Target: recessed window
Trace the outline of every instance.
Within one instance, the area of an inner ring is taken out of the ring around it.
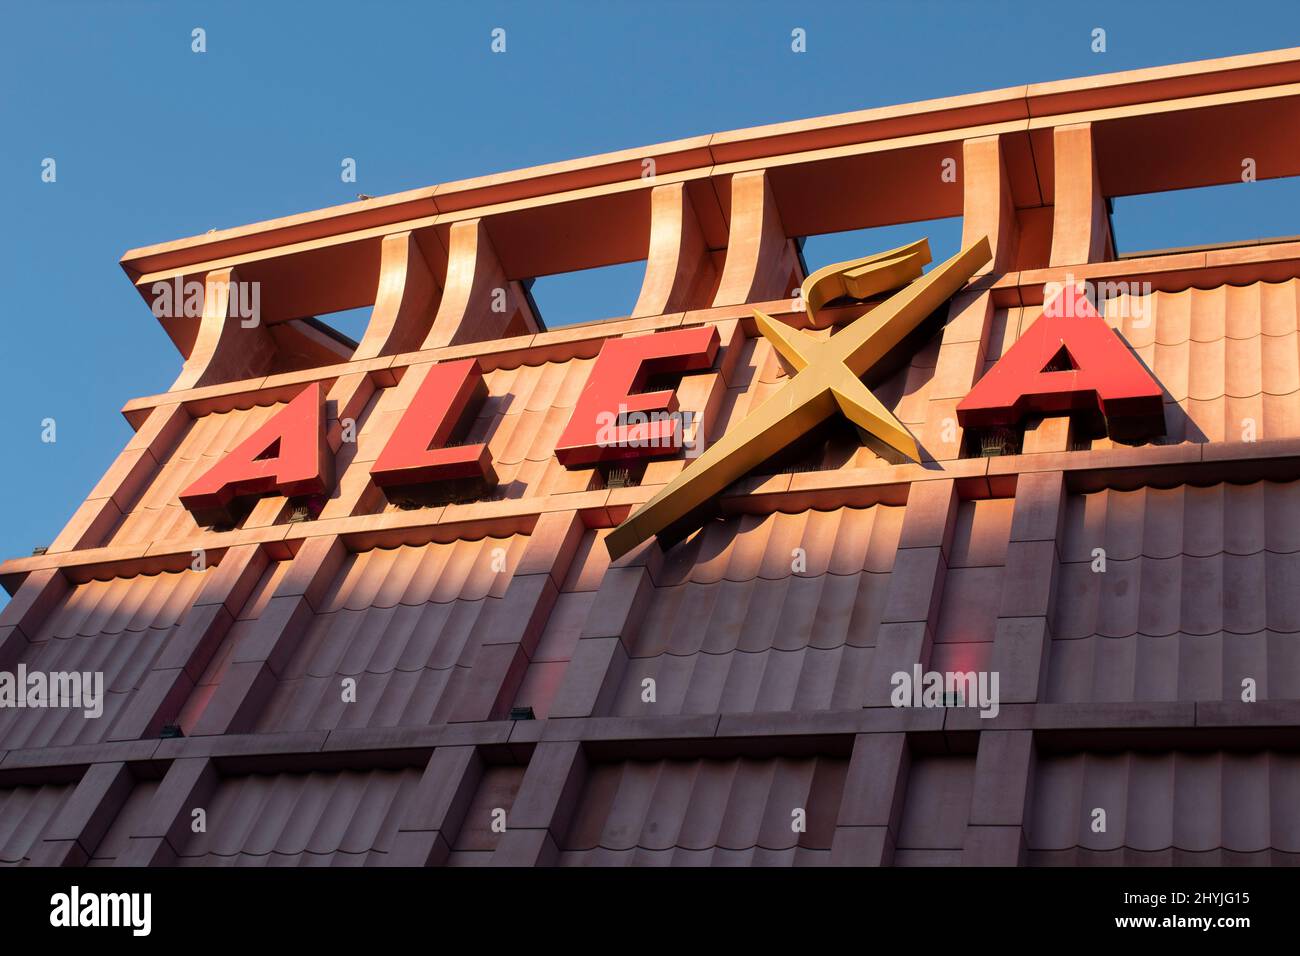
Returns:
[[[315,317],[320,321],[346,336],[359,344],[364,335],[372,313],[373,306],[367,305],[358,308],[325,314]]]
[[[534,280],[530,291],[541,322],[549,329],[610,318],[629,316],[635,307],[644,278],[646,263],[641,260],[631,262],[539,277]]]
[[[886,251],[926,238],[929,242],[933,264],[942,262],[960,251],[962,228],[962,217],[946,218],[809,236],[803,240],[803,258],[809,273],[833,263],[850,260]]]
[[[1269,238],[1293,237],[1300,233],[1300,176],[1113,198],[1112,221],[1117,254],[1126,256],[1189,246],[1208,245],[1227,246]]]

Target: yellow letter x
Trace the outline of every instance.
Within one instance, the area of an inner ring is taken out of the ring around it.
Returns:
[[[985,237],[920,278],[923,265],[931,260],[926,240],[873,256],[823,268],[807,278],[800,291],[816,325],[816,312],[827,302],[846,295],[861,299],[908,284],[903,290],[825,340],[795,329],[754,310],[759,329],[795,373],[784,386],[726,433],[608,536],[606,543],[612,558],[620,557],[645,540],[694,511],[794,439],[815,427],[838,410],[873,437],[915,461],[920,456],[914,439],[902,423],[865,387],[860,377],[896,346],[992,257]]]

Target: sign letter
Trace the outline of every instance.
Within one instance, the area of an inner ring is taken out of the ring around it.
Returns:
[[[634,337],[606,340],[556,450],[557,458],[567,467],[580,467],[604,461],[675,454],[679,447],[680,419],[670,414],[655,415],[646,413],[671,413],[678,410],[674,391],[641,392],[648,378],[654,374],[670,374],[710,369],[720,343],[716,328],[708,326]],[[638,412],[639,424],[624,423],[623,418]]]
[[[496,477],[486,443],[445,447],[459,426],[486,399],[487,389],[477,359],[467,359],[430,366],[412,402],[370,471],[375,484],[385,488],[451,479],[482,478],[489,484],[495,484]]]
[[[180,494],[180,500],[201,525],[225,523],[236,519],[231,505],[240,498],[275,494],[294,496],[324,493],[332,483],[333,457],[325,440],[323,427],[325,395],[320,383],[306,387],[284,408]]]
[[[957,406],[957,414],[963,428],[1017,425],[1025,414],[1057,415],[1080,411],[1100,411],[1114,436],[1161,433],[1163,418],[1162,389],[1078,289],[1070,285],[1062,293],[1062,301],[1041,316]]]

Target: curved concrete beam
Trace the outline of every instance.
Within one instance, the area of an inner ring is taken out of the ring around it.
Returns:
[[[964,248],[984,236],[988,237],[993,253],[993,260],[979,272],[1002,273],[1013,270],[1019,242],[1019,226],[1004,158],[1003,139],[1001,134],[965,140],[963,144],[963,227],[962,244]]]
[[[364,336],[352,358],[358,360],[417,350],[429,332],[441,295],[441,290],[433,276],[412,233],[408,231],[387,236],[383,239],[377,297]]]
[[[722,277],[712,305],[716,307],[758,301],[769,301],[792,295],[804,278],[793,241],[786,236],[766,172],[759,170],[733,174],[732,178],[729,241]]]
[[[506,337],[538,331],[538,325],[522,287],[518,281],[508,279],[481,218],[454,223],[450,231],[447,273],[441,302],[431,329],[422,346],[426,349]]]
[[[644,280],[632,317],[652,316],[707,307],[718,284],[719,276],[684,182],[653,187],[651,194],[651,241]]]
[[[233,267],[208,272],[205,277],[203,308],[198,335],[179,376],[172,386],[171,391],[193,388],[217,383],[251,378],[270,373],[276,349],[274,341],[257,315],[246,318],[230,315],[231,287],[240,281]]]

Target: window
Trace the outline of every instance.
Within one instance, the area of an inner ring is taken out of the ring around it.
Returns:
[[[530,292],[540,321],[549,329],[604,319],[630,315],[637,302],[645,272],[645,260],[631,262],[539,277],[533,281]]]
[[[933,264],[941,262],[960,251],[962,227],[962,217],[953,217],[809,236],[803,240],[803,258],[809,273],[832,263],[859,258],[899,247],[928,237]]]
[[[1123,256],[1203,244],[1226,245],[1274,237],[1292,237],[1300,233],[1300,176],[1118,197],[1113,199],[1112,223],[1117,254]]]

